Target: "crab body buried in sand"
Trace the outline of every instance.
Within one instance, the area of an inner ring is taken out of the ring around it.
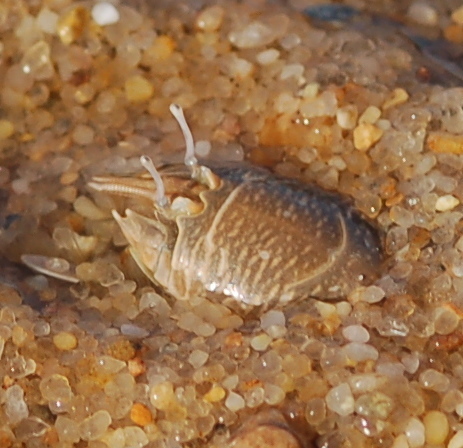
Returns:
[[[156,169],[148,157],[142,155],[141,162],[151,175],[134,178],[95,177],[88,186],[92,189],[130,197],[139,203],[146,202],[143,214],[127,208],[124,218],[114,210],[113,214],[129,244],[131,254],[145,274],[156,284],[179,300],[187,300],[197,294],[227,303],[236,301],[243,306],[268,308],[302,298],[311,297],[324,300],[344,297],[353,287],[373,281],[378,275],[381,262],[381,251],[375,230],[354,211],[342,198],[314,186],[278,177],[263,169],[244,164],[200,165],[195,158],[193,139],[180,106],[172,105],[171,110],[179,123],[186,140],[185,164]]]

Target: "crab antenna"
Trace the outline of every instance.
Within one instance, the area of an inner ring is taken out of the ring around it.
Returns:
[[[155,183],[156,188],[155,201],[159,206],[164,207],[166,206],[168,202],[167,198],[165,194],[165,188],[161,177],[159,173],[155,167],[150,157],[146,155],[142,155],[140,158],[140,161],[143,167],[149,172],[153,179]]]
[[[186,150],[185,157],[184,161],[187,166],[191,166],[193,167],[197,165],[197,160],[194,154],[194,142],[192,134],[190,129],[187,123],[181,106],[175,103],[170,105],[170,111],[177,121],[181,129],[184,136],[186,146]]]

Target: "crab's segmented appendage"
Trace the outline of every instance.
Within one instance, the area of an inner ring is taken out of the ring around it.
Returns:
[[[158,206],[164,207],[168,204],[168,200],[165,193],[165,189],[164,184],[161,177],[159,173],[155,167],[150,157],[143,154],[140,158],[140,162],[145,169],[149,172],[153,179],[155,183],[156,187],[155,201]]]
[[[195,146],[193,136],[184,116],[183,109],[176,103],[170,105],[170,110],[177,121],[185,138],[186,150],[184,161],[185,165],[191,167],[192,173],[192,178],[207,186],[210,189],[216,189],[220,184],[220,180],[207,166],[199,165],[194,153],[194,148]]]
[[[195,156],[195,148],[193,136],[189,127],[186,121],[183,110],[181,106],[177,104],[170,104],[170,111],[174,117],[177,121],[183,133],[186,145],[186,151],[184,161],[186,166],[195,167],[198,163],[198,162]]]

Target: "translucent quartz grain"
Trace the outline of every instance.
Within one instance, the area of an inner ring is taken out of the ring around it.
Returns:
[[[204,365],[209,357],[208,353],[201,350],[196,349],[191,353],[188,359],[188,362],[196,369]]]
[[[447,448],[463,448],[463,430],[458,430],[449,441]]]
[[[126,446],[125,436],[123,428],[118,428],[115,430],[108,429],[108,431],[102,436],[100,440],[105,444],[103,448],[109,447],[114,448],[125,448]]]
[[[120,328],[121,330],[121,334],[122,334],[129,337],[141,339],[146,338],[150,333],[146,330],[136,325],[132,324],[122,324]]]
[[[363,396],[358,397],[355,403],[355,409],[358,414],[371,418],[376,418],[384,420],[388,417],[394,408],[394,403],[393,399],[389,396],[383,393],[378,391],[374,391],[374,392],[362,395]]]
[[[235,46],[241,49],[255,48],[259,48],[269,44],[281,36],[285,35],[289,20],[287,16],[281,14],[273,17],[265,23],[258,21],[252,21],[240,30],[232,31],[228,37],[231,43]]]
[[[4,397],[4,411],[7,418],[10,424],[14,425],[18,423],[29,415],[29,410],[27,405],[24,399],[24,392],[22,388],[18,385],[14,385],[6,389]]]
[[[216,328],[211,324],[206,322],[194,313],[189,311],[184,313],[179,316],[178,325],[181,329],[192,332],[199,336],[207,337],[211,336],[216,332]]]
[[[215,417],[214,416],[209,414],[205,416],[197,418],[195,422],[198,431],[199,437],[203,438],[207,435],[213,430],[216,423]]]
[[[200,157],[206,157],[210,154],[212,147],[210,141],[204,140],[200,140],[195,142],[195,154]]]
[[[44,399],[48,401],[65,402],[70,401],[73,396],[72,390],[70,386],[69,381],[65,376],[58,374],[52,374],[52,375],[44,377],[39,384],[39,388],[42,395]]]
[[[426,442],[430,445],[439,445],[445,442],[449,433],[449,423],[446,415],[442,412],[434,410],[426,413],[423,418],[423,422],[425,429],[425,434]]]
[[[80,235],[68,228],[58,227],[53,230],[53,239],[60,248],[66,249],[72,257],[74,255],[79,259],[85,258],[94,251],[98,243],[98,239],[93,236],[88,236]],[[64,273],[69,270],[70,263],[60,258],[50,258],[50,260],[59,265],[57,266],[49,267],[56,272],[62,272]],[[75,197],[72,202],[76,201]]]
[[[254,387],[244,393],[244,397],[246,405],[249,408],[256,408],[260,406],[264,403],[265,393],[263,388],[261,387]]]
[[[18,440],[29,440],[32,438],[38,438],[42,436],[50,429],[50,425],[48,424],[38,417],[31,416],[22,420],[15,428],[15,434]]]
[[[171,404],[177,401],[174,393],[173,384],[169,382],[163,382],[153,385],[150,390],[150,401],[152,405],[158,409],[162,410],[166,410],[173,405]]]
[[[139,304],[140,312],[146,309],[150,309],[154,311],[158,316],[162,316],[166,317],[170,314],[171,310],[170,306],[165,299],[158,294],[152,291],[150,291],[143,294],[140,299]]]
[[[140,426],[145,426],[153,422],[153,414],[149,408],[145,405],[141,403],[134,403],[131,408],[130,413],[130,419],[136,424]]]
[[[368,106],[358,119],[359,124],[360,123],[367,123],[374,124],[379,119],[381,115],[381,111],[378,107],[374,106]]]
[[[24,54],[20,63],[24,72],[30,75],[37,80],[46,80],[51,78],[54,74],[54,69],[50,57],[50,47],[48,43],[44,41],[40,41],[28,48],[28,49]]]
[[[48,34],[55,34],[56,32],[57,23],[59,18],[58,14],[45,7],[40,10],[40,11],[36,18],[36,22],[39,28],[43,31]]]
[[[108,91],[101,91],[98,95],[95,104],[96,110],[101,114],[106,114],[112,112],[116,106],[116,97],[112,92]]]
[[[336,95],[332,92],[323,92],[314,99],[310,98],[303,100],[300,107],[300,111],[302,115],[306,118],[318,117],[323,116],[335,116],[337,109],[337,100]]]
[[[220,401],[225,397],[226,393],[225,389],[224,389],[220,386],[215,385],[217,386],[213,386],[204,396],[203,399],[208,402],[212,403]]]
[[[269,48],[271,49],[264,50],[258,53],[256,57],[257,62],[261,65],[265,66],[270,64],[274,62],[279,58],[280,54],[278,50],[274,48]]]
[[[59,415],[55,422],[55,428],[57,432],[60,442],[77,443],[80,439],[80,430],[78,422],[68,417]]]
[[[457,182],[454,178],[447,176],[436,170],[432,170],[427,176],[434,181],[437,188],[441,190],[446,193],[451,193],[455,190],[457,186]]]
[[[195,23],[196,27],[202,31],[211,32],[218,30],[221,26],[223,22],[225,11],[221,6],[215,5],[206,8],[199,13],[196,18]]]
[[[463,392],[457,389],[450,389],[443,397],[441,402],[440,409],[448,413],[452,413],[456,410],[457,406],[461,406],[463,403]]]
[[[252,364],[252,370],[255,376],[261,380],[270,379],[276,374],[281,371],[282,367],[282,362],[281,358],[276,351],[270,350],[257,358],[253,359]]]
[[[228,66],[228,71],[229,75],[240,80],[246,79],[253,73],[254,69],[254,65],[250,62],[243,58],[239,58],[235,56],[231,60]],[[242,115],[245,111],[240,108],[235,111],[238,115]]]
[[[439,197],[436,202],[435,205],[436,210],[442,212],[451,210],[461,203],[460,202],[459,199],[452,195],[445,195]]]
[[[352,303],[359,302],[366,302],[371,304],[380,302],[385,296],[385,291],[381,288],[375,285],[356,288],[349,296],[349,301]]]
[[[411,418],[407,423],[404,431],[410,448],[417,448],[423,446],[425,442],[425,428],[423,423],[417,418]]]
[[[376,363],[376,373],[384,376],[390,378],[395,378],[393,377],[402,378],[405,368],[402,363],[398,362],[383,362],[385,361]]]
[[[213,364],[211,365],[207,365],[200,368],[195,371],[192,378],[196,383],[211,382],[218,382],[222,380],[225,376],[226,372],[224,367],[220,364]]]
[[[9,359],[6,365],[6,370],[8,374],[11,378],[17,379],[24,378],[29,375],[35,373],[37,365],[35,361],[30,358],[26,358],[21,355],[18,355],[13,358]]]
[[[194,421],[187,419],[180,421],[174,421],[171,419],[166,419],[162,420],[158,420],[157,424],[159,428],[164,434],[168,434],[172,439],[179,443],[179,445],[175,444],[175,447],[179,446],[179,448],[186,442],[192,441],[197,435],[196,426]]]
[[[322,422],[326,417],[326,405],[325,401],[321,398],[317,397],[312,399],[307,402],[305,410],[305,417],[308,423],[312,425],[316,425]]]
[[[76,212],[82,216],[91,220],[100,220],[107,219],[110,215],[106,212],[102,210],[97,206],[95,204],[91,199],[85,196],[79,196],[74,202],[74,208]]]
[[[445,392],[448,388],[450,384],[450,381],[448,377],[442,373],[434,369],[427,369],[419,374],[419,381],[423,388],[431,390],[438,392]]]
[[[282,113],[291,114],[295,113],[298,109],[299,105],[299,99],[295,98],[293,94],[289,92],[282,92],[278,94],[274,100],[274,108],[277,113]]]
[[[258,351],[265,351],[268,347],[271,342],[272,342],[272,338],[268,335],[264,333],[263,333],[252,338],[250,342],[251,347],[255,350]]]
[[[420,364],[420,360],[418,355],[416,353],[412,353],[410,354],[406,354],[402,356],[401,361],[404,366],[405,370],[409,373],[413,374],[414,373],[418,370]]]
[[[31,334],[27,331],[21,326],[19,325],[15,325],[12,330],[11,338],[15,346],[19,347],[23,347],[26,343],[31,341]]]
[[[123,282],[125,279],[124,273],[114,264],[102,263],[97,263],[95,267],[95,273],[100,284],[107,287]]]
[[[286,395],[285,391],[280,387],[276,385],[269,383],[264,383],[264,401],[268,404],[272,406],[281,403],[284,399]]]
[[[110,295],[129,294],[133,293],[137,289],[137,285],[135,281],[131,280],[125,280],[121,282],[108,287],[108,291]]]
[[[30,193],[30,185],[28,180],[23,178],[19,178],[21,179],[15,179],[11,184],[13,191],[17,194],[26,194]]]
[[[336,110],[336,120],[338,125],[343,129],[350,130],[354,129],[357,123],[358,115],[358,110],[356,105],[348,105],[341,107]]]
[[[301,38],[298,34],[294,33],[290,33],[280,38],[279,43],[283,49],[287,50],[288,51],[298,46],[301,42]]]
[[[105,394],[109,397],[119,398],[126,397],[129,401],[133,399],[134,395],[135,385],[135,380],[131,374],[127,372],[123,372],[118,374],[110,381],[105,384],[104,389]]]
[[[434,312],[434,324],[435,330],[437,334],[446,335],[453,333],[457,328],[459,324],[460,318],[456,312],[452,308],[444,307],[438,307]]]
[[[57,25],[57,33],[61,40],[63,44],[68,45],[75,41],[76,39],[80,37],[82,33],[85,26],[88,16],[87,9],[81,6],[78,6],[69,10],[59,18]]]
[[[115,374],[119,372],[126,367],[126,363],[120,360],[113,357],[104,355],[105,356],[98,357],[96,361],[95,368],[96,373],[103,375],[108,375]]]
[[[405,434],[401,434],[395,438],[391,448],[410,448],[408,442],[408,440]]]
[[[143,430],[139,427],[135,426],[125,426],[123,430],[125,438],[125,446],[133,448],[141,448],[148,444],[149,440],[147,436]]]
[[[337,386],[332,388],[325,397],[325,401],[328,408],[339,415],[343,416],[347,416],[353,413],[355,409],[355,401],[350,388],[347,383],[342,383]]]
[[[90,416],[84,419],[80,424],[80,436],[83,440],[87,440],[87,441],[99,439],[106,431],[111,423],[112,419],[108,411],[104,410],[99,410]]]
[[[384,133],[384,131],[378,127],[370,123],[359,123],[353,131],[353,138],[354,146],[357,150],[361,151],[365,151],[369,150],[372,146],[380,140]]]
[[[360,325],[350,325],[342,329],[342,333],[344,337],[348,340],[352,342],[364,343],[368,342],[370,336],[368,330],[364,327]]]
[[[437,10],[432,5],[427,2],[420,0],[416,0],[409,5],[407,12],[407,16],[414,21],[422,25],[429,26],[433,26],[437,25],[439,17]]]
[[[272,325],[268,327],[267,327],[265,331],[272,339],[276,339],[283,338],[287,332],[287,328],[283,326],[277,325]]]
[[[76,336],[72,333],[68,332],[60,332],[53,336],[53,342],[57,349],[64,351],[76,349],[78,342]]]
[[[351,360],[357,362],[361,362],[369,360],[377,360],[379,356],[379,353],[377,349],[371,345],[367,344],[354,342],[350,342],[343,346],[343,353]]]
[[[232,321],[234,316],[229,309],[222,305],[218,303],[214,303],[204,299],[202,299],[193,309],[194,314],[216,328],[226,328]]]
[[[94,130],[88,125],[78,124],[74,129],[71,135],[74,142],[82,146],[91,144],[94,140],[95,134]]]
[[[342,368],[349,362],[345,354],[342,349],[338,348],[330,347],[326,347],[323,351],[320,360],[320,364],[323,370],[330,370],[334,368]]]
[[[117,23],[120,19],[120,14],[117,8],[112,4],[108,2],[97,2],[93,7],[91,11],[91,15],[93,19],[97,24],[101,26],[105,26]]]
[[[239,376],[236,374],[231,374],[233,375],[229,375],[222,380],[222,384],[224,388],[230,389],[230,390],[235,388],[239,383]]]
[[[330,303],[318,301],[314,304],[317,310],[322,318],[327,320],[330,319],[334,319],[337,315],[337,311],[336,306]]]
[[[290,377],[295,378],[300,378],[306,375],[311,372],[311,361],[309,357],[303,354],[289,354],[283,357],[282,364],[282,368]]]
[[[0,323],[5,324],[5,326],[10,326],[14,324],[15,324],[16,320],[15,314],[13,310],[7,307],[0,309]],[[0,325],[0,330],[5,331],[3,330],[2,329],[3,325]],[[7,336],[3,333],[5,337],[9,337],[12,335],[11,334]]]
[[[144,102],[148,100],[153,96],[154,92],[154,88],[150,81],[139,75],[135,75],[125,81],[125,94],[128,101],[132,103],[137,103]]]
[[[389,212],[390,217],[393,222],[402,227],[407,228],[411,227],[414,223],[414,217],[412,212],[403,208],[403,207],[397,205],[392,207]]]
[[[285,316],[283,312],[278,310],[270,310],[263,314],[260,318],[260,325],[263,330],[265,330],[269,327],[274,325],[285,326],[286,322]]]
[[[236,393],[231,391],[228,395],[225,401],[225,405],[230,411],[235,412],[239,411],[245,407],[245,402],[244,398],[240,395]]]
[[[354,394],[358,394],[367,392],[372,391],[376,389],[381,385],[381,381],[377,374],[370,373],[365,373],[363,374],[356,374],[352,375],[348,378],[348,382],[351,389]]]
[[[334,156],[327,164],[335,168],[340,171],[344,170],[347,166],[343,158],[339,156]]]

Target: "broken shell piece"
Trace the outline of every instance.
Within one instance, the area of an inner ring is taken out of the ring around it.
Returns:
[[[21,257],[21,261],[28,267],[37,272],[62,280],[73,283],[78,283],[79,281],[75,274],[75,268],[66,260],[62,258],[45,256],[32,254],[23,254]]]
[[[304,446],[288,425],[282,414],[275,410],[269,410],[250,418],[236,433],[228,446],[232,448],[257,448],[261,447],[274,448],[304,448]]]

